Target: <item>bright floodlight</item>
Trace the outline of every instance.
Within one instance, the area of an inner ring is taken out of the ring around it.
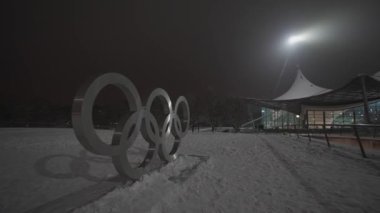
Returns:
[[[301,35],[297,35],[289,37],[287,44],[288,43],[290,45],[294,45],[296,43],[302,42],[306,40],[307,40],[308,36],[307,34],[299,34]]]

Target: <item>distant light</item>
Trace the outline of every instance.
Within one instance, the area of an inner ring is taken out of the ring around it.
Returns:
[[[262,113],[266,113],[265,112],[264,108],[263,110],[261,110]]]
[[[287,42],[289,46],[290,45],[293,45],[297,43],[303,42],[307,40],[308,40],[309,36],[308,34],[299,34],[301,35],[296,35],[289,37]]]
[[[296,117],[297,118],[299,118],[301,116],[297,114]]]

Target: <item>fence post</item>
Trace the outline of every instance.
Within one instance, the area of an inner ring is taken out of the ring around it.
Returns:
[[[375,125],[374,127],[373,134],[373,138],[376,138],[376,133],[377,129]]]
[[[363,158],[367,158],[366,154],[365,153],[364,149],[362,145],[360,137],[358,133],[356,125],[353,125],[354,132],[356,137],[359,144],[359,145]]]
[[[310,143],[311,141],[311,139],[309,127],[309,122],[308,111],[306,111],[306,122],[307,132],[309,140]]]
[[[294,126],[295,132],[296,130],[297,137],[299,140],[299,130],[297,128],[296,123]]]

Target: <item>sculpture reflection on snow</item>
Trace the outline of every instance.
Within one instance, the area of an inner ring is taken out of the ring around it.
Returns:
[[[180,96],[177,100],[173,110],[171,101],[166,91],[160,88],[155,89],[148,98],[145,107],[142,104],[139,93],[132,82],[123,75],[115,73],[109,73],[100,76],[82,86],[77,93],[74,99],[72,109],[72,123],[76,136],[81,144],[88,150],[96,154],[107,156],[111,156],[114,165],[116,169],[121,175],[136,179],[142,176],[146,171],[144,168],[150,163],[156,152],[158,152],[160,159],[166,163],[176,158],[176,154],[182,138],[186,135],[189,128],[190,114],[188,103],[185,97]],[[127,118],[122,118],[119,126],[116,127],[112,139],[112,145],[108,145],[102,141],[96,133],[93,123],[92,112],[94,103],[99,92],[108,85],[113,85],[120,89],[126,97],[132,114]],[[128,160],[127,151],[132,145],[136,139],[140,131],[144,139],[149,144],[149,148],[144,159],[138,167],[133,168]],[[157,120],[150,111],[153,101],[157,98],[164,107],[167,115],[161,127]],[[171,149],[168,147],[167,142],[171,133],[174,137],[174,143]]]

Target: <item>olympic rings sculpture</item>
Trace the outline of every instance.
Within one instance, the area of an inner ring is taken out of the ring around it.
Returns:
[[[157,152],[162,161],[167,162],[171,161],[176,158],[176,154],[182,138],[187,134],[189,128],[190,116],[190,112],[188,102],[184,96],[180,96],[176,102],[173,110],[171,101],[166,91],[160,88],[153,90],[146,102],[145,106],[143,106],[138,92],[135,86],[129,79],[122,75],[117,73],[107,73],[85,83],[78,91],[73,101],[72,112],[72,123],[75,134],[81,144],[88,150],[96,154],[112,157],[112,161],[117,171],[122,175],[134,179],[138,179],[147,172],[145,168],[149,163]],[[95,100],[100,91],[108,85],[113,85],[120,89],[125,96],[128,102],[129,108],[132,113],[128,118],[122,118],[114,132],[111,145],[106,144],[96,133],[93,122],[92,113]],[[133,144],[137,137],[140,131],[144,139],[149,144],[149,148],[144,159],[139,166],[134,168],[129,161],[127,155],[127,151]],[[152,103],[157,97],[163,105],[167,115],[161,127],[157,120],[151,112]],[[171,133],[174,137],[174,143],[172,147],[168,147],[167,142]]]

